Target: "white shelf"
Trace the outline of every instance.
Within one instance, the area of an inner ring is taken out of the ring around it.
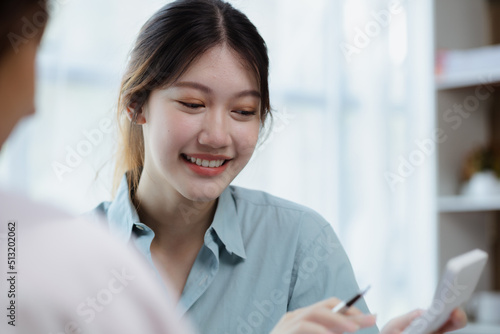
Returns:
[[[500,325],[489,325],[479,324],[469,323],[466,327],[457,331],[451,332],[454,334],[499,334],[500,332]]]
[[[435,82],[437,90],[443,90],[460,88],[483,85],[484,84],[492,84],[500,82],[500,67],[498,68],[493,68],[475,71],[471,71],[460,73],[456,73],[440,75],[436,76]]]
[[[489,211],[500,211],[500,196],[479,198],[477,197],[453,196],[446,196],[444,197],[440,197],[438,201],[438,208],[440,212],[466,212]]]

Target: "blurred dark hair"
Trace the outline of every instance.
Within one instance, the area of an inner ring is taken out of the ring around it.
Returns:
[[[44,30],[48,17],[48,13],[47,8],[48,4],[48,0],[0,0],[0,58],[4,56],[9,49],[16,51],[19,46],[23,44],[31,38],[40,38]]]
[[[129,190],[135,189],[138,184],[144,162],[144,146],[142,126],[135,124],[135,120],[153,90],[171,84],[184,73],[191,63],[212,47],[226,45],[236,52],[255,73],[261,94],[261,120],[263,124],[270,111],[268,80],[269,62],[266,44],[256,28],[245,15],[230,4],[220,0],[177,0],[163,7],[147,21],[141,30],[130,56],[126,72],[122,81],[118,103],[118,116],[120,127],[120,143],[115,173],[114,188],[116,189],[123,174],[129,172]],[[132,123],[127,118],[125,112],[128,106],[134,110]]]

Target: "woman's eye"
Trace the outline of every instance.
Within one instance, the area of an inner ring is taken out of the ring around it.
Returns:
[[[253,111],[237,110],[233,111],[241,115],[246,116],[252,116],[257,114],[255,113],[257,112]]]
[[[204,107],[204,105],[195,103],[190,103],[179,101],[178,101],[180,104],[188,108],[195,109]]]

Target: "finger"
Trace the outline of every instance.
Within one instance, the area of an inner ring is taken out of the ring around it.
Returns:
[[[467,323],[467,317],[463,309],[461,308],[456,308],[451,313],[449,318],[446,322],[440,329],[433,333],[439,334],[447,332],[456,330],[464,327]]]
[[[327,328],[319,324],[312,322],[305,321],[296,324],[285,331],[283,331],[283,333],[290,334],[342,334],[342,332],[333,332]]]
[[[376,323],[376,316],[371,314],[359,314],[361,315],[349,316],[349,319],[355,322],[362,328],[371,327],[375,325]]]
[[[363,315],[364,313],[360,310],[357,308],[353,306],[350,306],[344,313],[345,315],[352,316]]]
[[[420,310],[415,310],[391,320],[385,327],[393,329],[403,329],[409,326],[411,322],[423,314],[423,310],[418,309]]]
[[[462,328],[466,326],[468,321],[467,316],[465,312],[462,308],[457,308],[452,312],[451,317],[452,322],[455,327],[454,330],[457,329]]]
[[[335,297],[331,298],[327,299],[317,303],[313,305],[315,306],[329,308],[330,310],[332,309],[340,303],[342,302],[341,300]],[[351,305],[344,313],[344,314],[349,315],[360,315],[364,313],[356,307],[352,306]]]
[[[331,298],[326,299],[315,304],[313,306],[323,307],[331,309],[338,305],[340,302],[341,304],[341,300],[335,297],[331,297]]]
[[[308,312],[304,314],[304,319],[321,325],[326,328],[333,329],[340,332],[355,332],[361,328],[361,324],[358,324],[357,321],[361,322],[363,325],[365,322],[369,323],[369,321],[361,321],[361,319],[352,319],[345,315],[331,312],[329,309],[321,308],[312,308]]]

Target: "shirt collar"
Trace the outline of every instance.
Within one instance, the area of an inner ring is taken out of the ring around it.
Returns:
[[[233,253],[241,258],[246,259],[246,254],[242,237],[241,225],[240,224],[237,213],[237,204],[233,195],[231,186],[226,188],[220,196],[218,201],[218,205],[216,211],[211,227],[217,234],[217,235],[226,248],[229,253]]]
[[[237,213],[237,205],[230,186],[226,188],[220,196],[214,219],[209,229],[213,229],[229,253],[233,253],[241,258],[246,259],[246,254],[242,237],[241,227]],[[136,209],[131,200],[129,193],[128,182],[125,174],[122,179],[114,200],[110,205],[108,210],[109,224],[111,233],[125,242],[129,241],[131,237],[133,226],[140,223]]]
[[[132,232],[133,225],[140,223],[139,217],[130,197],[128,183],[126,176],[125,174],[121,181],[115,198],[110,205],[108,210],[109,226],[112,234],[118,236],[119,239],[125,242],[129,242]]]

